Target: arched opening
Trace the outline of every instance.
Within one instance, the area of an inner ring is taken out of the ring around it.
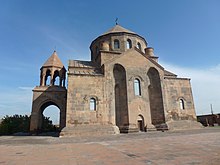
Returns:
[[[118,39],[115,39],[114,42],[114,49],[120,49],[120,43]]]
[[[139,115],[137,118],[138,131],[139,130],[141,132],[145,132],[144,121],[144,119],[142,115]]]
[[[149,99],[150,103],[150,110],[151,114],[152,124],[156,126],[156,128],[162,126],[160,125],[165,123],[165,119],[164,110],[162,94],[160,78],[159,73],[155,68],[150,68],[147,74],[149,78],[150,82],[150,84],[148,88]]]
[[[132,41],[129,39],[127,39],[127,44],[126,42],[127,49],[131,49],[132,47]]]
[[[140,50],[142,50],[141,44],[138,42],[137,44],[137,48]]]
[[[126,133],[128,132],[129,120],[128,112],[127,93],[127,87],[126,76],[126,72],[123,66],[119,64],[115,64],[113,71],[114,75],[115,83],[115,114],[116,124],[119,128],[121,133]]]
[[[46,107],[43,112],[43,115],[46,117],[50,118],[50,121],[51,119],[53,125],[55,125],[59,126],[60,122],[60,111],[58,107],[54,105],[49,105],[51,106]]]
[[[48,69],[46,72],[45,78],[45,82],[44,85],[51,85],[51,71]]]
[[[183,110],[185,109],[184,100],[183,99],[179,99],[179,101],[180,109]]]
[[[95,111],[97,106],[96,103],[96,99],[94,98],[90,98],[90,109],[91,111]]]
[[[50,101],[45,103],[40,107],[38,122],[38,129],[39,133],[40,133],[53,136],[57,136],[62,128],[64,127],[63,122],[64,121],[61,121],[62,116],[66,114],[62,114],[62,113],[59,107],[53,102]]]
[[[140,80],[139,79],[135,79],[134,82],[134,92],[136,96],[140,96],[141,94],[141,89]]]
[[[54,73],[53,80],[53,85],[55,85],[59,86],[60,84],[60,80],[59,71],[57,69]]]
[[[65,83],[66,71],[64,67],[60,70],[60,86],[61,86],[65,87]]]

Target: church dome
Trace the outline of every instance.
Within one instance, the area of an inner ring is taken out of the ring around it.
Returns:
[[[110,29],[106,32],[98,37],[94,40],[92,42],[90,46],[91,53],[91,57],[92,61],[96,60],[98,56],[100,51],[108,51],[120,53],[124,52],[131,48],[136,47],[142,51],[143,53],[146,47],[147,49],[147,43],[145,39],[141,36],[132,31],[129,30],[117,24],[112,28]],[[108,45],[106,44],[107,42],[108,44]]]

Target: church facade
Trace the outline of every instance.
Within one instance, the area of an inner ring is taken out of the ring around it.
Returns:
[[[197,127],[196,117],[190,81],[188,78],[180,78],[176,75],[168,71],[158,63],[158,58],[154,54],[154,49],[148,46],[147,41],[141,36],[116,24],[113,28],[96,38],[90,45],[91,55],[91,61],[69,60],[68,69],[68,88],[65,87],[65,80],[66,70],[55,51],[52,55],[41,68],[41,81],[40,86],[35,87],[34,91],[30,130],[36,130],[41,128],[42,114],[45,108],[50,105],[56,105],[60,110],[60,120],[61,136],[76,136],[98,134],[111,134],[135,132],[139,131],[162,130],[184,128],[192,128]],[[50,77],[50,83],[46,84],[48,77]]]

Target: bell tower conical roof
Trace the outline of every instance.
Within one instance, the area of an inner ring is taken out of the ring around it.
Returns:
[[[62,68],[64,66],[60,59],[59,58],[55,50],[53,53],[47,60],[43,65],[42,67],[52,67],[50,66],[58,67]]]

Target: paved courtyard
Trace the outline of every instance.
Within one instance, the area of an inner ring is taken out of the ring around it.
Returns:
[[[42,165],[46,164],[57,165],[117,165],[195,165],[199,164],[204,165],[220,165],[220,128],[206,128],[199,130],[178,131],[172,132],[153,132],[141,133],[127,134],[97,137],[71,138],[40,137],[32,136],[4,136],[0,137],[0,165]]]

